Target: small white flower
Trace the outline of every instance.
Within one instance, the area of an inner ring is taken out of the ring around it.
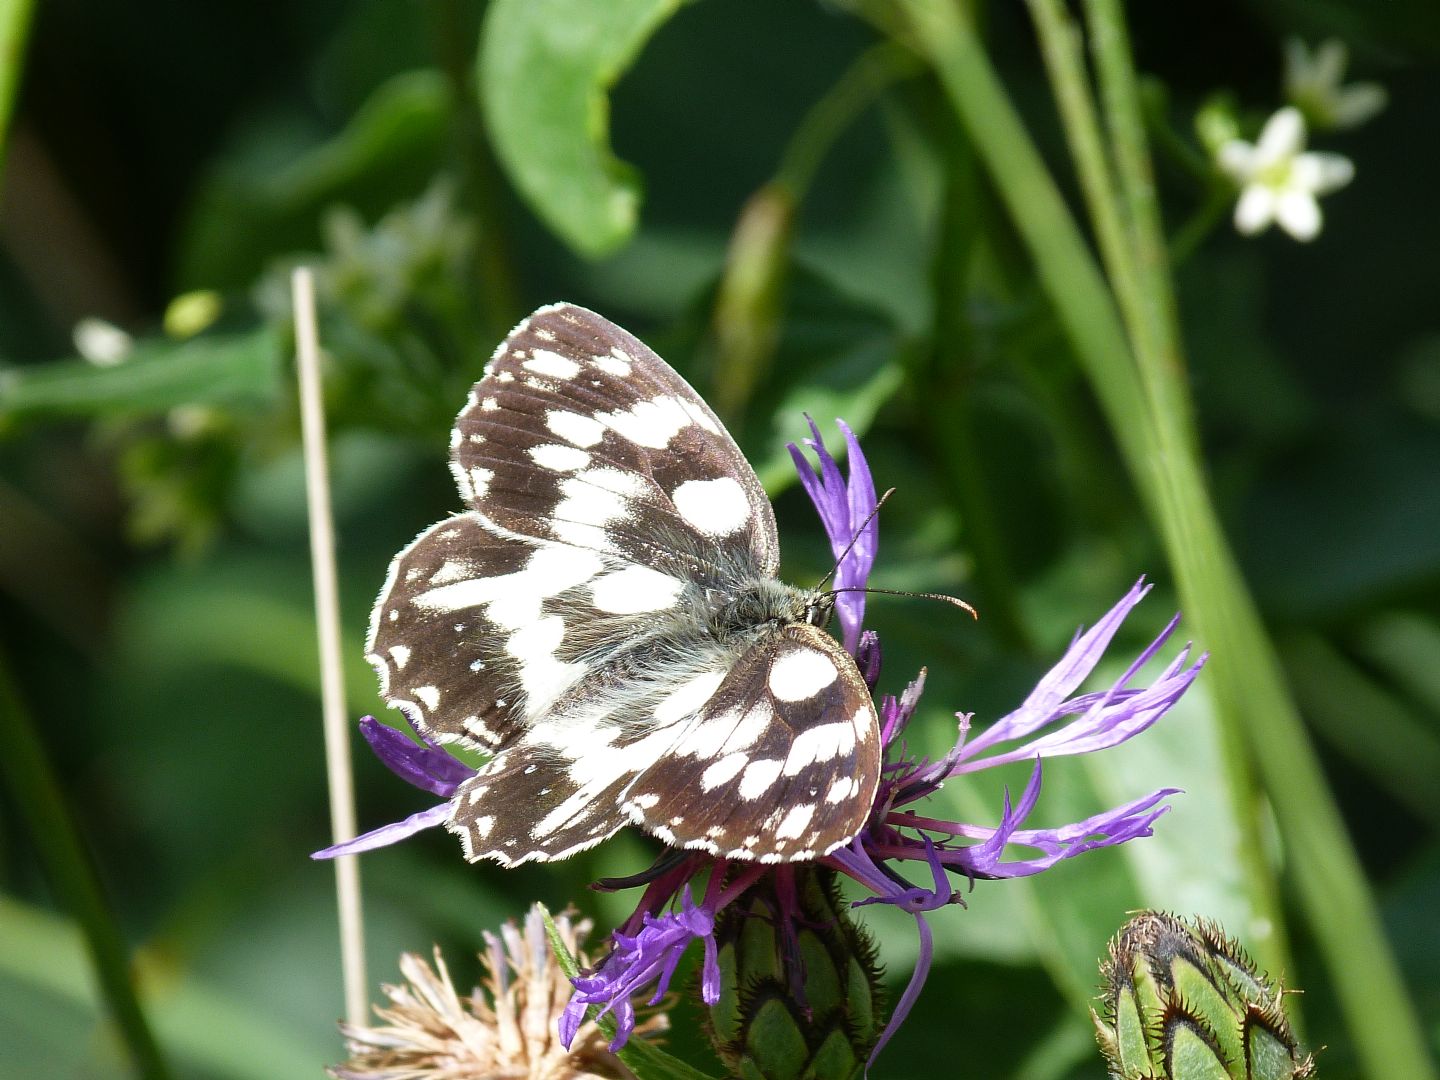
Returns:
[[[1387,103],[1387,91],[1378,83],[1362,82],[1341,86],[1348,57],[1345,45],[1337,39],[1326,40],[1311,51],[1305,43],[1297,38],[1287,39],[1285,48],[1284,89],[1286,98],[1303,112],[1312,125],[1318,128],[1349,128],[1357,126],[1380,112]]]
[[[1336,153],[1304,152],[1306,133],[1303,115],[1294,107],[1284,107],[1269,119],[1255,144],[1234,138],[1218,148],[1217,161],[1221,169],[1242,188],[1234,217],[1236,229],[1245,236],[1257,235],[1275,222],[1296,240],[1310,241],[1319,234],[1323,220],[1316,197],[1347,185],[1353,177],[1354,168],[1349,159]]]

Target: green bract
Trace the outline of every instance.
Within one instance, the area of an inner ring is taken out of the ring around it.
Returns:
[[[849,917],[848,907],[838,896],[832,871],[795,867],[793,897],[779,898],[778,877],[768,878],[723,913],[717,931],[722,987],[719,1002],[709,1010],[711,1041],[732,1075],[747,1080],[845,1080],[860,1076],[884,1024],[883,989],[872,943]],[[797,949],[806,976],[802,987],[788,985],[784,955]],[[777,939],[775,926],[803,926],[791,941]],[[776,919],[773,914],[787,904],[798,909],[793,919]]]
[[[1283,1012],[1283,991],[1258,974],[1236,942],[1225,937],[1218,925],[1199,918],[1191,924],[1169,915],[1146,912],[1131,919],[1112,940],[1102,971],[1106,983],[1101,1014],[1093,1014],[1098,1038],[1113,1080],[1297,1080],[1315,1075],[1312,1057],[1299,1048]]]

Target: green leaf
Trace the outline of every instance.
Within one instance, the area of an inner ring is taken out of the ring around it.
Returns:
[[[574,250],[593,258],[622,247],[635,230],[641,193],[637,172],[612,154],[608,140],[608,91],[632,62],[651,34],[680,7],[681,0],[614,0],[600,5],[589,0],[497,0],[491,6],[482,31],[478,84],[494,147],[512,182],[540,218]]]
[[[335,135],[278,163],[273,158],[274,148],[287,134],[280,129],[230,149],[198,193],[181,232],[176,274],[181,290],[201,288],[245,289],[279,252],[312,249],[319,245],[322,212],[337,204],[347,206],[365,220],[375,220],[395,204],[427,188],[443,161],[449,111],[445,81],[436,71],[423,70],[398,74],[381,84]]]
[[[244,333],[193,339],[178,344],[162,340],[137,343],[134,355],[113,366],[100,366],[77,359],[0,372],[0,422],[39,416],[94,416],[143,411],[159,411],[186,404],[240,404],[269,402],[279,386],[281,351],[276,332],[267,326]]]
[[[325,1039],[308,1040],[260,1015],[246,1002],[199,976],[158,964],[140,967],[141,988],[155,1004],[154,1021],[157,1035],[176,1060],[184,1062],[197,1074],[224,1080],[266,1080],[271,1077],[315,1075],[318,1058],[327,1051]],[[102,1075],[92,1072],[104,1041],[92,1038],[99,1008],[81,937],[71,923],[8,896],[0,895],[0,975],[9,986],[2,985],[8,998],[17,994],[81,1010],[87,1018],[80,1044],[90,1044],[73,1075]],[[76,1044],[76,1032],[61,1033],[50,1027],[28,1032],[28,1043],[41,1049],[71,1054]],[[129,1075],[118,1070],[104,1075]]]

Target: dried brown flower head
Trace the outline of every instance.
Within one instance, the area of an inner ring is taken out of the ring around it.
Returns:
[[[349,1061],[328,1070],[338,1080],[628,1080],[634,1076],[607,1046],[607,1040],[594,1023],[583,1024],[568,1052],[560,1043],[556,1025],[573,991],[551,954],[537,905],[526,914],[523,931],[510,921],[498,934],[485,933],[487,948],[480,958],[485,973],[481,986],[464,998],[458,994],[437,946],[433,966],[418,954],[403,954],[399,966],[406,982],[382,987],[391,1004],[374,1008],[381,1023],[373,1028],[341,1025],[350,1053]],[[588,921],[573,922],[563,914],[554,921],[568,949],[575,954],[591,927]],[[664,1014],[654,1014],[637,1028],[637,1033],[655,1034],[669,1026]]]

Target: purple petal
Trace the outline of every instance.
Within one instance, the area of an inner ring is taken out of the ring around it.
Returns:
[[[390,824],[371,831],[353,839],[336,844],[311,854],[312,859],[327,859],[372,850],[392,844],[442,823],[448,819],[451,807],[449,803],[443,803],[412,815],[400,822]]]
[[[872,516],[877,502],[872,478],[858,440],[843,421],[837,421],[848,446],[850,471],[848,479],[825,447],[817,425],[807,416],[813,437],[805,442],[815,454],[821,469],[818,478],[802,451],[794,443],[788,446],[802,484],[815,506],[830,541],[832,552],[840,561],[835,574],[834,589],[862,589],[866,584],[878,550],[878,521]],[[864,592],[837,592],[836,610],[845,646],[852,654],[857,650],[865,603]]]
[[[1089,631],[1077,635],[1061,660],[1043,677],[1020,707],[997,722],[972,742],[967,758],[997,743],[1022,738],[1050,722],[1067,698],[1098,664],[1110,642],[1128,614],[1150,590],[1142,577],[1113,608]]]
[[[928,922],[922,914],[917,913],[915,917],[920,944],[916,962],[910,978],[867,1062],[867,1067],[872,1066],[881,1052],[901,1026],[918,999],[928,975],[933,955],[933,935]]]
[[[657,1004],[665,995],[685,948],[698,937],[706,941],[706,966],[702,972],[702,996],[712,993],[718,1001],[719,972],[714,950],[714,912],[706,905],[695,905],[686,891],[681,910],[659,915],[643,914],[643,925],[634,936],[618,932],[612,934],[614,949],[594,974],[571,980],[576,990],[562,1019],[561,1032],[563,1036],[569,1024],[577,1028],[589,1005],[601,1005],[596,1018],[610,1012],[616,1017],[617,1031],[610,1048],[617,1050],[624,1045],[635,1025],[634,998],[653,986],[649,1004]]]
[[[462,782],[474,775],[474,770],[427,740],[418,745],[401,732],[381,723],[370,715],[360,719],[360,730],[376,756],[394,773],[413,785],[441,797],[450,797]]]
[[[855,654],[857,665],[868,688],[873,692],[879,680],[882,667],[882,658],[878,635],[874,630],[862,631]]]
[[[558,1025],[558,1031],[561,1043],[568,1051],[580,1027],[583,1023],[589,1006],[580,1000],[578,995],[572,995],[563,1012]]]
[[[1119,684],[1102,693],[1074,699],[1063,705],[1049,718],[1049,723],[1077,711],[1081,715],[1060,728],[1005,752],[959,762],[952,767],[950,775],[958,775],[1033,757],[1047,758],[1093,752],[1122,743],[1151,726],[1172,707],[1191,685],[1208,658],[1208,654],[1200,656],[1189,668],[1183,666],[1188,657],[1188,647],[1183,649],[1151,686],[1142,690],[1122,689]],[[975,752],[976,739],[962,756],[968,758]]]

